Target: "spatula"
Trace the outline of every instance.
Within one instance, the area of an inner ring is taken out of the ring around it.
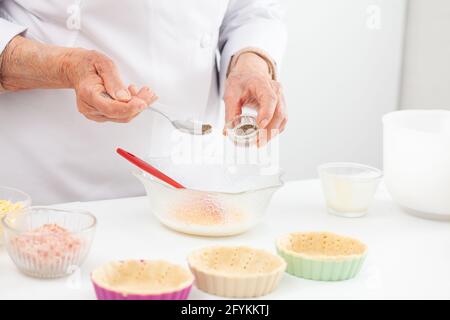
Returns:
[[[120,148],[117,148],[116,152],[124,158],[130,162],[144,171],[178,189],[185,189],[185,187],[160,171],[145,161],[139,158],[133,154],[124,150]]]

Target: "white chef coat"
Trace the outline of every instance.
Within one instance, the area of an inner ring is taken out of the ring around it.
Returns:
[[[228,64],[233,54],[244,47],[256,47],[265,51],[279,64],[285,47],[286,35],[278,0],[137,0],[130,1],[108,0],[0,0],[0,53],[15,35],[20,34],[42,42],[69,47],[80,47],[101,51],[114,60],[125,83],[151,86],[165,106],[164,111],[176,119],[197,119],[217,124],[220,119],[220,99]],[[130,166],[114,153],[118,145],[141,156],[165,156],[167,152],[172,128],[168,122],[152,112],[145,111],[129,124],[99,123],[89,121],[77,111],[73,90],[30,90],[0,94],[0,185],[14,186],[28,192],[36,203],[45,204],[72,201],[82,201],[139,195],[143,193],[143,188],[130,173]]]

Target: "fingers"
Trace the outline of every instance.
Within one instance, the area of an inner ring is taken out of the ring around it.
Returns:
[[[127,117],[119,118],[111,118],[102,114],[93,107],[81,101],[81,102],[78,104],[83,106],[79,107],[79,110],[87,119],[92,120],[98,122],[108,122],[123,123],[127,123],[133,120],[139,113],[134,114]]]
[[[238,80],[230,79],[227,83],[223,100],[225,104],[225,122],[227,123],[232,120],[237,116],[241,114],[243,105],[244,97],[241,97],[243,93],[239,86]]]
[[[259,139],[259,146],[263,146],[283,131],[285,127],[287,122],[287,118],[283,115],[281,111],[278,111],[278,107],[270,124],[264,129],[262,129],[264,133],[260,135]]]
[[[138,91],[136,86],[134,85],[130,85],[128,89],[133,97],[135,97],[141,99],[148,106],[155,102],[158,98],[158,96],[151,90],[147,87],[145,86]]]
[[[87,119],[98,122],[104,122],[108,121],[108,118],[102,115],[97,111],[93,108],[85,103],[79,99],[77,99],[77,106],[80,113],[84,115]]]
[[[145,86],[138,91],[136,86],[134,85],[130,85],[129,88],[128,88],[132,96],[132,100],[136,101],[136,103],[142,104],[142,103],[146,105],[146,107],[150,106],[152,104],[158,99],[157,95],[153,92],[147,87]]]
[[[92,114],[92,112],[85,109],[84,105],[88,106],[99,114],[105,117],[109,121],[118,122],[122,123],[131,121],[133,119],[145,109],[147,108],[148,104],[153,102],[157,97],[148,90],[140,90],[137,96],[133,96],[128,102],[123,102],[115,100],[107,93],[106,94],[105,89],[101,83],[92,81],[89,83],[83,84],[77,91],[77,95],[82,106],[80,112],[91,117],[98,117]]]
[[[255,78],[253,85],[249,87],[255,91],[252,94],[256,100],[259,107],[258,112],[257,123],[260,128],[266,128],[271,122],[278,103],[278,97],[276,92],[269,79],[262,78]]]
[[[136,86],[134,85],[130,85],[128,88],[129,91],[132,96],[136,96],[138,92],[138,90]]]
[[[287,123],[288,122],[288,118],[286,117],[283,121],[280,127],[280,133],[284,131]]]
[[[104,94],[104,87],[100,85],[90,88],[88,88],[86,92],[82,92],[81,97],[82,100],[89,105],[92,106],[101,113],[107,117],[113,119],[124,119],[133,117],[137,114],[144,110],[147,106],[142,100],[133,98],[127,102],[123,102],[112,99]]]
[[[267,127],[266,126],[268,140],[270,140],[278,134],[282,132],[287,122],[287,114],[285,102],[283,94],[280,87],[278,83],[274,84],[274,88],[276,92],[277,98],[277,105],[273,114],[271,121]]]
[[[92,115],[88,114],[83,115],[88,119],[92,121],[93,121],[97,122],[102,123],[110,121],[109,119],[104,116],[99,115],[99,116]]]
[[[101,85],[98,84],[87,89],[81,90],[78,100],[79,111],[89,119],[99,122],[112,121],[110,122],[125,123],[130,122],[151,104],[159,98],[147,88],[143,88],[139,91],[135,88],[130,88],[135,95],[132,94],[132,98],[127,103],[114,100],[108,93],[104,92],[105,88]]]
[[[272,84],[273,92],[276,96],[276,106],[273,112],[272,117],[269,123],[266,127],[262,129],[258,138],[258,146],[261,147],[265,146],[269,141],[279,134],[284,130],[288,120],[287,114],[287,110],[284,96],[282,92],[282,89],[279,83],[273,82]],[[271,113],[271,110],[265,110],[266,114]],[[264,110],[260,109],[261,114]]]
[[[116,100],[124,102],[127,102],[131,100],[131,95],[127,88],[122,81],[116,66],[113,61],[106,57],[103,57],[95,63],[95,67],[98,74],[102,79],[105,87],[108,94]]]

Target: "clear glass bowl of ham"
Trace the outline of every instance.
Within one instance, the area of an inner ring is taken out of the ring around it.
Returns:
[[[5,246],[11,258],[20,271],[29,276],[41,278],[55,278],[67,276],[77,271],[87,256],[94,236],[96,224],[96,218],[90,212],[62,210],[46,207],[31,207],[13,215],[7,214],[2,220],[4,231]]]

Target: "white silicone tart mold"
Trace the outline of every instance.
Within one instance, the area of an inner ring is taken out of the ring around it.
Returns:
[[[283,259],[267,251],[243,246],[231,247],[217,246],[196,250],[188,256],[188,263],[196,279],[196,285],[199,289],[208,293],[223,297],[246,298],[257,297],[265,295],[275,290],[286,268],[286,264]]]

